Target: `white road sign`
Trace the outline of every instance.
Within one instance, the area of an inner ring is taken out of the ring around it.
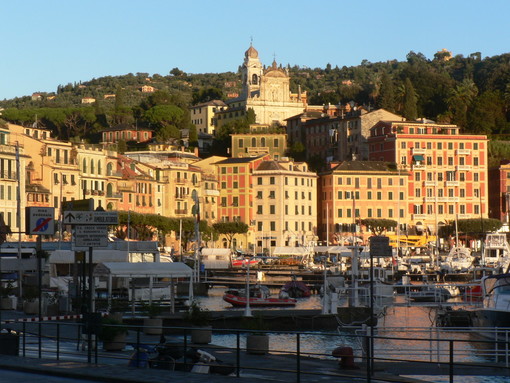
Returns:
[[[97,226],[92,226],[86,225],[80,226],[78,225],[74,227],[75,241],[75,245],[78,247],[108,247],[107,231],[107,227],[103,225]]]
[[[118,212],[91,211],[64,211],[64,224],[79,225],[118,225]]]
[[[55,212],[55,208],[51,207],[27,207],[26,210],[26,223],[27,221],[26,230],[26,234],[37,235],[53,235],[55,232],[54,218]]]

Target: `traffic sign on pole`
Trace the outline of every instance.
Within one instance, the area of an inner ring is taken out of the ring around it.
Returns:
[[[78,225],[74,227],[75,241],[75,245],[78,247],[108,247],[107,230],[107,226],[105,225],[94,226],[88,225]]]
[[[33,235],[51,235],[55,234],[55,222],[54,218],[55,212],[55,208],[51,207],[27,207],[25,213],[26,211],[26,234]]]
[[[64,211],[63,220],[63,224],[78,225],[118,225],[118,212],[88,211]]]

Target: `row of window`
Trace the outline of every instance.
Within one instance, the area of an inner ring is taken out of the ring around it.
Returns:
[[[246,142],[246,146],[254,148],[255,147],[266,147],[266,138],[262,136],[258,141],[257,138],[253,136],[250,140],[249,138],[244,139],[242,138],[238,139],[238,147],[241,148],[245,147],[245,140]],[[280,141],[278,138],[274,138],[273,141],[273,147],[277,149],[280,145]],[[256,142],[259,141],[259,144]],[[251,146],[250,144],[251,141]]]
[[[342,177],[337,177],[337,185],[344,185],[349,186],[354,185],[355,188],[360,188],[360,178]],[[374,187],[378,189],[383,189],[383,178],[365,178],[367,183],[365,187],[370,189]],[[388,181],[386,186],[393,186],[394,179],[389,177],[385,179]],[[400,178],[400,186],[404,186],[404,178]],[[326,179],[325,177],[322,184],[326,185]]]
[[[414,143],[414,148],[412,147],[413,143],[411,142],[401,141],[401,149],[406,149],[409,143],[409,149],[426,149],[430,150],[434,149],[441,150],[445,149],[450,150],[454,150],[454,143],[452,142],[447,142],[443,149],[443,142],[434,142],[430,141],[425,143],[417,142]],[[479,150],[479,147],[483,149],[483,145],[475,142],[473,145],[473,150]],[[465,149],[465,142],[458,142],[458,148],[455,149]]]
[[[426,159],[426,165],[431,166],[433,165],[442,166],[444,165],[443,161],[443,157],[439,156],[435,157],[436,162],[434,164],[434,157],[428,156],[427,155]],[[455,166],[454,157],[447,157],[447,161],[446,166]],[[458,166],[465,166],[466,164],[465,157],[457,157],[459,161],[458,162]],[[472,157],[473,162],[472,166],[479,166],[479,157]],[[404,165],[408,163],[408,156],[402,156],[401,163]],[[422,161],[416,160],[414,157],[411,162],[415,165],[423,165]]]
[[[308,209],[305,208],[307,207],[303,205],[300,207],[296,205],[294,207],[294,214],[297,215],[301,214],[302,215],[309,214],[307,215],[312,216],[312,206],[308,206]],[[276,214],[276,205],[269,205],[269,214],[273,215]],[[257,209],[256,213],[261,215],[265,213],[264,212],[263,205],[257,205]],[[285,204],[284,209],[284,213],[285,215],[289,215],[289,206]],[[308,213],[306,213],[306,210],[308,210]]]
[[[293,229],[289,228],[293,225],[286,221],[284,223],[284,231],[294,230],[295,231],[306,231],[304,230],[312,231],[313,227],[312,222],[308,222],[300,221],[302,222],[294,221]],[[276,231],[276,221],[270,221],[268,225],[264,225],[264,222],[258,221],[257,224],[257,232],[272,231]]]

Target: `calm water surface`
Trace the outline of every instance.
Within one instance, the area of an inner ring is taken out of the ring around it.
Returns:
[[[387,307],[386,315],[380,317],[376,334],[384,337],[408,339],[378,339],[375,344],[375,356],[382,355],[386,358],[395,358],[402,359],[404,354],[407,359],[427,361],[448,361],[449,353],[449,343],[436,340],[454,339],[455,361],[460,362],[494,363],[493,350],[488,350],[486,345],[472,342],[481,338],[476,338],[471,334],[463,332],[455,332],[435,327],[434,322],[437,308],[418,306],[404,306]],[[355,355],[362,355],[362,338],[357,336],[362,334],[351,330],[340,330],[336,332],[321,332],[305,333],[300,335],[300,352],[304,355],[308,355],[320,358],[333,359],[331,353],[336,347],[343,346],[353,347]],[[203,307],[212,310],[244,311],[244,308],[234,308],[222,299],[225,288],[211,288],[208,297],[196,297]],[[296,352],[296,335],[284,333],[272,333],[270,339],[272,351],[289,352]],[[454,381],[469,383],[492,383],[509,382],[510,378],[497,377],[469,376],[457,376]],[[321,309],[321,301],[319,296],[315,295],[309,298],[299,299],[294,309]],[[236,336],[231,334],[213,334],[213,343],[229,347],[236,347]],[[416,376],[416,378],[432,382],[449,382],[449,376]],[[404,297],[397,297],[397,302],[403,302]],[[244,347],[244,337],[241,337],[241,346]]]

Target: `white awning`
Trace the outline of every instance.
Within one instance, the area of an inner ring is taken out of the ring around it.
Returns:
[[[129,260],[127,251],[113,250],[98,250],[94,249],[93,252],[93,263],[116,262],[126,262]],[[50,254],[48,263],[53,264],[75,264],[75,252],[70,250],[55,250]],[[88,251],[85,251],[86,255],[86,262],[88,262]]]
[[[99,264],[94,268],[94,276],[101,276],[128,277],[134,278],[141,277],[158,277],[181,278],[189,278],[192,276],[193,270],[185,264],[181,262],[166,263],[154,262],[140,262],[136,263],[122,262],[110,262]]]
[[[212,255],[225,256],[230,256],[231,254],[231,250],[227,248],[202,248],[201,253],[201,255],[206,256]]]
[[[273,256],[302,256],[307,255],[309,254],[309,250],[307,248],[303,247],[275,247],[274,251],[272,253]]]

